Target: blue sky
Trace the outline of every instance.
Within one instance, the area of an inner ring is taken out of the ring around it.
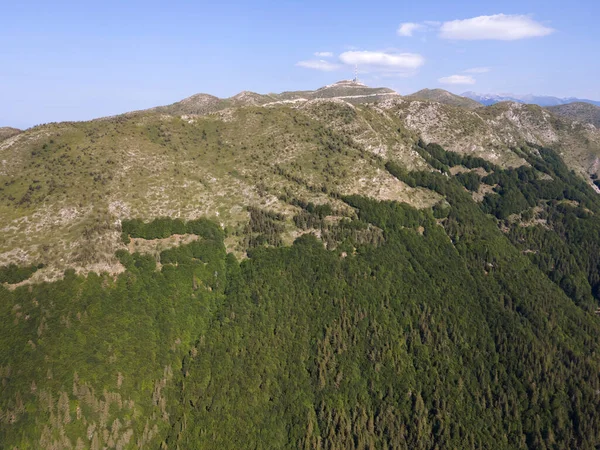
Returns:
[[[199,92],[229,97],[244,89],[262,93],[315,88],[353,76],[354,64],[359,61],[360,78],[369,85],[392,87],[404,95],[425,87],[441,87],[457,93],[466,91],[527,93],[600,99],[600,29],[597,24],[600,13],[599,0],[449,1],[445,0],[395,1],[288,1],[155,2],[151,1],[55,2],[23,0],[3,3],[0,33],[0,126],[27,127],[44,122],[87,119],[170,103]]]

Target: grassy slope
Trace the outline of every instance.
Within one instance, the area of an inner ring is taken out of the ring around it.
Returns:
[[[4,140],[17,135],[23,131],[21,130],[10,127],[0,127],[0,141]]]
[[[437,102],[452,106],[463,107],[469,109],[476,109],[484,107],[476,101],[468,98],[456,95],[442,89],[424,89],[407,96],[404,98],[419,100],[425,100]]]
[[[593,124],[595,127],[600,128],[600,107],[588,103],[576,102],[570,104],[548,107],[547,109],[559,116],[565,117],[569,119],[576,120],[580,122]]]
[[[0,214],[3,226],[0,242],[0,264],[31,261],[46,263],[45,276],[68,267],[117,270],[114,252],[118,247],[118,220],[131,217],[148,218],[163,216],[190,218],[205,216],[214,218],[233,231],[247,222],[246,205],[264,205],[288,214],[291,223],[292,206],[277,198],[283,194],[317,202],[328,200],[330,192],[360,193],[378,198],[396,198],[417,205],[430,205],[438,197],[425,191],[408,188],[385,173],[380,157],[396,157],[418,166],[420,158],[407,151],[415,137],[396,121],[345,105],[317,103],[306,105],[300,110],[286,107],[264,108],[248,107],[186,120],[154,113],[105,119],[90,122],[51,124],[28,130],[12,145],[1,150],[9,163],[0,176]]]
[[[525,141],[549,144],[561,150],[563,158],[580,173],[598,169],[599,134],[582,126],[571,126],[535,106],[501,104],[472,111],[437,103],[389,98],[374,105],[351,105],[339,100],[313,100],[293,106],[277,105],[271,107],[231,106],[288,97],[293,93],[263,96],[246,93],[224,100],[200,95],[179,103],[194,111],[206,103],[217,102],[222,110],[205,116],[165,114],[169,107],[87,122],[52,124],[36,127],[0,143],[0,224],[0,265],[15,263],[25,265],[44,263],[46,267],[35,274],[32,280],[57,279],[66,268],[117,273],[123,269],[113,255],[118,248],[119,220],[136,217],[149,219],[160,216],[192,218],[203,216],[215,218],[230,231],[226,246],[240,257],[245,252],[238,235],[248,220],[247,205],[268,207],[287,216],[285,242],[291,242],[299,232],[290,219],[298,209],[289,203],[294,197],[318,203],[330,201],[344,209],[334,195],[357,193],[373,198],[402,200],[419,207],[433,204],[440,197],[426,190],[410,188],[383,171],[383,160],[392,159],[412,170],[424,168],[423,161],[412,147],[421,135],[426,141],[439,142],[454,151],[478,155],[504,166],[518,166],[526,162],[510,148]],[[321,91],[339,95],[354,92],[380,92],[365,87],[332,86]]]

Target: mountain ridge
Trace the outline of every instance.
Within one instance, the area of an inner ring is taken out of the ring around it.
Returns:
[[[43,257],[44,268],[33,274],[32,281],[59,278],[67,267],[83,272],[107,270],[116,273],[123,269],[113,254],[119,248],[118,221],[135,217],[148,220],[167,215],[189,220],[208,215],[238,233],[228,236],[228,250],[244,255],[241,230],[248,219],[247,207],[263,203],[289,218],[296,207],[280,197],[282,190],[302,192],[305,200],[319,205],[332,195],[359,194],[379,200],[397,199],[418,207],[429,207],[440,198],[431,191],[410,188],[383,170],[383,162],[390,160],[400,163],[409,170],[421,170],[428,165],[414,149],[416,142],[437,143],[452,151],[486,159],[502,167],[518,167],[527,163],[514,148],[530,144],[554,147],[572,169],[592,183],[591,175],[600,173],[600,132],[595,127],[559,117],[538,106],[506,102],[474,109],[402,96],[388,88],[373,88],[347,80],[313,90],[261,95],[245,91],[227,99],[199,93],[173,104],[85,122],[68,122],[36,126],[0,143],[0,176],[6,185],[0,191],[0,216],[5,224],[0,245],[0,264],[38,264]],[[292,242],[299,230],[290,222],[283,241]],[[64,228],[65,236],[53,231],[58,225]]]
[[[388,97],[400,95],[391,89],[383,87],[373,88],[353,80],[342,80],[337,82],[314,90],[302,91],[286,91],[278,93],[261,94],[249,91],[243,91],[233,96],[226,98],[220,98],[204,93],[198,93],[170,105],[154,107],[149,109],[135,112],[154,111],[171,114],[205,114],[217,112],[229,108],[247,106],[259,106],[293,102],[302,102],[319,99],[342,99],[351,103],[361,103],[377,101]]]

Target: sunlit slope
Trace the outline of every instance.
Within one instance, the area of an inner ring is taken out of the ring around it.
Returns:
[[[357,107],[344,103],[314,101],[297,110],[286,106],[238,108],[207,116],[181,117],[152,113],[75,123],[50,124],[28,130],[0,150],[6,162],[2,167],[0,198],[2,233],[0,240],[0,264],[45,262],[47,275],[51,268],[79,267],[97,270],[115,270],[114,251],[118,248],[119,220],[127,218],[180,217],[188,219],[207,216],[234,230],[248,222],[248,205],[266,205],[287,215],[292,229],[291,214],[294,209],[287,201],[293,197],[321,202],[335,193],[360,193],[371,197],[403,200],[418,206],[430,205],[438,199],[435,194],[409,188],[383,170],[383,159],[395,158],[412,167],[424,167],[424,162],[410,149],[418,137],[403,127],[399,120],[378,114],[367,107]]]
[[[504,103],[472,110],[431,101],[405,99],[386,88],[370,88],[359,83],[341,82],[317,90],[263,95],[245,92],[225,100],[201,94],[172,105],[93,121],[50,124],[35,127],[0,142],[0,264],[45,265],[33,276],[33,281],[60,277],[66,268],[88,271],[119,273],[123,268],[113,255],[119,247],[120,220],[131,218],[179,217],[185,219],[211,217],[228,230],[227,247],[241,257],[246,251],[240,236],[249,219],[248,206],[267,206],[285,216],[285,242],[290,243],[301,232],[291,219],[298,209],[293,200],[298,198],[316,203],[331,201],[344,211],[337,196],[357,193],[372,198],[404,201],[416,207],[432,206],[441,196],[425,189],[408,187],[383,170],[385,161],[392,160],[412,171],[428,167],[413,147],[420,140],[440,143],[452,151],[482,157],[504,168],[527,164],[513,149],[527,142],[556,148],[570,167],[583,176],[599,171],[599,132],[593,127],[558,118],[538,106]]]

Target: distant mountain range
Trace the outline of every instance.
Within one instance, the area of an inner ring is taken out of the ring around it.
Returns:
[[[576,102],[592,104],[596,106],[600,106],[600,101],[596,101],[587,99],[581,99],[573,97],[567,98],[562,98],[550,96],[538,96],[530,94],[521,95],[513,94],[482,94],[470,91],[469,91],[462,94],[463,97],[469,98],[487,106],[504,101],[510,101],[529,104],[536,104],[545,107],[563,105]]]

